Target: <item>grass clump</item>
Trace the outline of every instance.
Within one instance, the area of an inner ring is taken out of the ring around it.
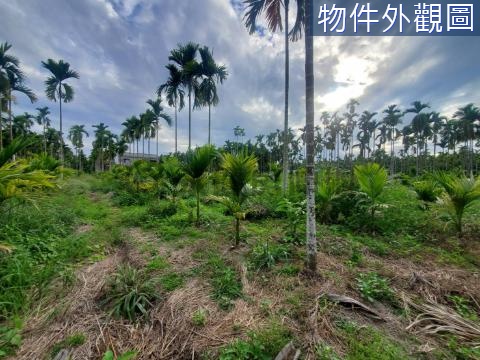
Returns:
[[[202,327],[206,324],[207,320],[207,312],[205,309],[201,308],[200,308],[194,312],[192,316],[192,322],[195,326],[200,327]]]
[[[347,353],[344,359],[347,360],[387,360],[410,359],[404,348],[399,344],[377,330],[371,327],[359,327],[356,323],[348,321],[340,321],[337,324],[341,331],[343,339],[347,347]]]
[[[291,339],[291,333],[284,327],[277,323],[272,323],[266,328],[256,332],[252,332],[248,334],[248,339],[244,340],[238,339],[228,345],[221,350],[218,359],[221,360],[248,360],[255,359],[262,360],[273,359]]]
[[[213,288],[212,293],[212,297],[222,309],[226,310],[230,309],[233,305],[234,300],[242,296],[242,285],[236,270],[232,267],[227,265],[219,255],[212,255],[208,260],[206,265],[209,278],[210,278],[210,284]]]
[[[152,302],[158,297],[157,292],[151,280],[146,280],[144,273],[128,265],[125,265],[120,267],[116,273],[107,280],[107,291],[102,303],[110,308],[110,314],[116,317],[124,317],[131,321],[135,321],[139,318],[148,316],[148,310],[153,306]]]
[[[51,352],[50,350],[50,355],[53,359],[62,349],[73,348],[80,346],[84,344],[86,340],[86,336],[82,333],[76,333],[69,336],[60,342],[56,344],[53,346]]]
[[[180,274],[173,272],[164,275],[160,277],[160,283],[162,287],[164,290],[169,292],[174,290],[183,286],[185,281],[183,276]]]

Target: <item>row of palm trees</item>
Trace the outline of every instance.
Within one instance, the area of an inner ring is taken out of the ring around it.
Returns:
[[[14,122],[12,108],[12,103],[15,99],[15,93],[21,93],[27,96],[32,103],[37,101],[37,97],[31,89],[27,87],[25,83],[26,79],[24,74],[20,67],[20,63],[19,59],[9,53],[12,45],[5,42],[0,45],[0,149],[3,149],[3,118],[1,115],[5,108],[8,115],[9,131],[9,142],[13,142],[13,128]],[[60,159],[63,166],[64,158],[63,122],[62,115],[62,103],[72,102],[74,95],[73,87],[66,81],[70,79],[79,79],[79,74],[74,70],[70,68],[70,64],[62,60],[56,61],[52,59],[41,62],[42,66],[51,73],[45,81],[45,93],[48,99],[59,103],[59,132],[61,145],[60,148]],[[46,151],[46,132],[51,123],[48,117],[50,113],[47,107],[37,108],[39,113],[36,119],[44,128],[44,151]],[[30,116],[23,115],[17,122],[23,122],[28,125],[32,119]]]
[[[323,112],[320,117],[320,121],[323,126],[317,128],[318,134],[317,141],[321,142],[319,147],[320,155],[324,160],[339,161],[343,152],[343,158],[353,161],[354,157],[353,150],[358,147],[358,158],[363,159],[371,158],[379,151],[390,154],[390,170],[392,174],[396,172],[395,165],[395,157],[416,156],[416,174],[421,172],[421,159],[433,151],[433,160],[436,156],[438,147],[448,154],[451,151],[456,152],[457,148],[463,145],[467,150],[468,158],[465,164],[465,169],[469,172],[473,172],[473,162],[475,143],[480,141],[480,109],[473,104],[468,104],[459,108],[450,119],[435,111],[429,111],[430,105],[415,100],[406,110],[401,110],[397,104],[390,105],[380,113],[365,111],[360,114],[355,112],[355,107],[359,103],[352,99],[347,106],[347,111],[343,114]],[[404,127],[400,127],[406,114],[413,114],[411,121]],[[394,146],[400,142],[402,146],[398,149]]]

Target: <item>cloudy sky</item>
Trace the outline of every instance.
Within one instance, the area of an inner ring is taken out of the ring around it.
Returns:
[[[212,112],[212,139],[217,145],[234,138],[233,129],[237,124],[244,128],[247,138],[281,128],[283,123],[284,65],[283,39],[281,34],[249,35],[242,22],[243,8],[240,0],[0,0],[0,41],[13,44],[12,53],[19,57],[29,85],[39,95],[39,101],[33,105],[19,95],[14,113],[35,112],[35,107],[51,106],[53,124],[58,127],[58,104],[47,101],[43,83],[49,73],[41,67],[41,61],[50,58],[67,60],[80,75],[80,79],[69,82],[75,89],[75,100],[64,107],[65,129],[75,124],[84,124],[92,131],[91,125],[105,122],[116,134],[121,132],[121,123],[128,117],[146,110],[145,100],[154,97],[156,88],[167,79],[168,53],[179,43],[193,41],[211,48],[217,61],[228,66],[229,78],[219,89],[220,103]],[[316,121],[322,111],[342,110],[350,97],[360,100],[359,110],[381,111],[386,105],[394,103],[406,106],[414,100],[428,102],[435,109],[449,115],[459,106],[472,102],[480,105],[480,73],[479,69],[480,41],[475,37],[315,37],[315,101]],[[290,122],[294,129],[304,125],[304,42],[291,44]],[[192,143],[200,145],[207,141],[208,111],[193,111],[192,122]],[[179,147],[184,150],[188,143],[188,113],[186,109],[179,113]],[[171,152],[174,145],[173,129],[164,126],[161,132],[160,151]],[[87,141],[87,150],[90,146],[91,137]]]

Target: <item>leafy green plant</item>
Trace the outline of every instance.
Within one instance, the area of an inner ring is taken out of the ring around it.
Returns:
[[[471,320],[479,320],[478,316],[474,309],[472,307],[472,302],[462,296],[458,295],[451,295],[447,297],[453,304],[454,306],[456,311],[465,318]]]
[[[54,345],[51,351],[50,350],[50,355],[53,359],[62,349],[69,348],[74,348],[79,346],[85,343],[86,338],[84,334],[82,333],[76,333],[69,336],[60,342]]]
[[[356,279],[357,284],[356,285],[362,296],[364,298],[370,302],[377,300],[394,301],[394,294],[389,285],[388,280],[380,276],[377,273],[371,272],[369,273],[363,273],[359,275]]]
[[[334,177],[329,174],[322,174],[319,178],[317,187],[316,196],[316,212],[320,222],[329,223],[332,219],[333,201],[337,195],[340,191],[340,184]]]
[[[140,317],[146,317],[148,313],[148,309],[152,307],[152,302],[158,297],[155,289],[151,281],[145,281],[144,274],[129,265],[125,265],[120,267],[116,273],[107,281],[107,291],[102,302],[105,305],[110,307],[110,314],[117,317],[123,316],[131,321],[133,321]]]
[[[432,203],[436,201],[441,192],[436,182],[431,180],[424,180],[422,181],[417,181],[412,184],[414,190],[417,195],[417,198],[423,202],[425,207],[428,208],[428,203]]]
[[[246,210],[244,209],[244,205],[249,197],[253,193],[253,189],[250,185],[254,173],[257,169],[257,160],[254,155],[249,155],[242,153],[235,155],[226,152],[221,159],[221,166],[229,181],[231,196],[211,196],[210,198],[225,205],[235,218],[235,246],[238,246],[240,242],[240,220],[245,219]]]
[[[22,342],[21,331],[21,324],[17,321],[13,327],[4,326],[0,326],[0,358],[9,355],[14,354],[15,350],[20,346]]]
[[[210,256],[206,265],[207,272],[210,279],[209,281],[212,288],[212,298],[217,301],[220,307],[225,310],[231,308],[234,300],[242,296],[242,284],[237,273],[233,267],[226,265],[222,258],[217,255]]]
[[[372,203],[370,212],[373,219],[376,210],[378,207],[378,198],[382,193],[387,182],[388,177],[387,172],[383,167],[376,163],[367,163],[369,164],[359,165],[355,166],[354,171],[355,176],[359,184],[361,191],[368,195]]]
[[[195,326],[199,327],[203,327],[206,324],[207,320],[207,312],[205,309],[201,308],[200,308],[193,313],[192,318],[192,322]]]
[[[324,343],[317,343],[315,347],[315,359],[318,360],[341,360],[341,359],[336,353],[334,349],[330,346]]]
[[[279,202],[276,210],[286,215],[288,222],[289,231],[288,234],[290,236],[294,243],[298,243],[299,239],[297,229],[299,225],[305,223],[306,205],[306,201],[293,202],[285,198]]]
[[[206,145],[195,149],[195,151],[187,153],[186,163],[183,170],[185,174],[185,177],[194,191],[196,198],[196,223],[199,224],[200,220],[200,194],[207,182],[207,175],[206,171],[217,153],[214,147],[210,145]]]
[[[463,228],[463,217],[466,210],[476,201],[480,199],[480,179],[469,179],[465,177],[457,177],[454,175],[444,172],[440,172],[435,175],[435,178],[445,191],[445,195],[442,199],[442,203],[455,226],[458,233],[462,234]]]
[[[252,250],[250,258],[250,262],[254,268],[258,270],[263,269],[271,269],[278,261],[283,260],[288,260],[291,256],[291,250],[289,246],[285,244],[272,244],[268,242],[263,242],[257,244]]]
[[[112,350],[107,350],[104,354],[102,358],[102,360],[133,360],[136,358],[137,354],[137,352],[135,351],[128,351],[119,355],[116,358]]]
[[[252,332],[248,334],[248,339],[244,340],[238,339],[234,341],[222,349],[218,357],[219,360],[272,360],[291,339],[289,331],[282,326],[276,323],[272,323],[268,327],[256,332]]]

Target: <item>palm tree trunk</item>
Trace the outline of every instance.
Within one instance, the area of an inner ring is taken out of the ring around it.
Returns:
[[[156,152],[157,162],[159,162],[159,142],[158,144],[159,136],[159,128],[157,123],[156,128]]]
[[[189,133],[188,150],[192,149],[191,148],[191,88],[189,88],[189,92],[188,96],[189,100]]]
[[[13,140],[13,122],[12,117],[11,102],[12,104],[11,97],[11,90],[9,90],[8,105],[9,126],[9,132],[10,144]]]
[[[209,101],[208,106],[208,145],[211,145],[211,105]]]
[[[2,108],[3,100],[3,95],[0,91],[0,152],[3,148],[3,122],[2,118],[3,106]]]
[[[282,186],[283,194],[285,195],[287,190],[288,184],[288,124],[289,94],[289,49],[288,28],[289,0],[284,0],[285,14],[285,94],[284,125],[283,148],[283,177]]]
[[[236,216],[235,221],[235,246],[237,247],[239,245],[240,241],[240,237],[239,233],[240,229],[240,221]]]
[[[44,122],[43,127],[43,133],[44,149],[44,153],[47,154],[47,148],[46,131],[46,125]]]
[[[177,144],[177,140],[178,142],[177,137],[177,104],[175,99],[174,109],[175,107],[175,153],[176,155],[178,151]]]
[[[63,131],[62,111],[62,84],[60,81],[59,90],[59,107],[60,113],[59,111],[60,119],[60,141],[61,139],[60,154],[61,166],[64,167],[64,150]],[[62,171],[61,177],[63,180],[63,173]]]
[[[142,159],[144,159],[145,151],[145,135],[143,135],[142,138]]]
[[[82,150],[80,150],[79,161],[79,169],[81,173],[83,171],[82,160],[82,152],[83,154]]]
[[[305,26],[305,74],[306,96],[306,128],[305,132],[306,140],[306,158],[307,212],[307,248],[306,267],[311,273],[316,272],[317,266],[316,255],[317,249],[315,211],[315,192],[314,169],[315,165],[314,160],[314,82],[313,59],[314,53],[312,31],[311,27],[313,18],[311,0],[306,0],[305,9],[305,15],[306,19]]]

